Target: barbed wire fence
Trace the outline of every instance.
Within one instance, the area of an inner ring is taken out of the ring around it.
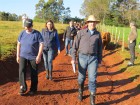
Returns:
[[[122,47],[122,51],[124,51],[125,45],[124,47],[126,35],[125,34],[125,27],[120,28],[118,27],[113,26],[115,25],[111,26],[106,25],[102,24],[104,25],[99,24],[97,27],[98,29],[101,33],[104,32],[109,32],[111,37],[111,43],[115,44],[116,49],[120,43],[121,47]]]

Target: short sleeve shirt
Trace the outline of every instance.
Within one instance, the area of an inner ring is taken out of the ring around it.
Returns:
[[[43,39],[41,33],[39,31],[35,30],[34,29],[31,33],[27,33],[25,30],[21,32],[18,38],[18,43],[19,41],[21,46],[20,47],[20,57],[23,57],[29,60],[33,60],[37,58],[36,57],[38,54],[39,48],[39,44],[42,43],[43,43]]]

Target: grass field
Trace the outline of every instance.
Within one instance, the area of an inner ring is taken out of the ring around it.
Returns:
[[[126,44],[128,41],[128,36],[130,32],[130,27],[119,27],[111,26],[99,25],[99,30],[102,31],[107,31],[111,33],[112,36],[113,34],[113,40],[115,40],[115,36],[117,40],[120,33],[119,41],[122,41],[123,37],[123,33],[124,35],[124,39]],[[140,34],[140,29],[137,29],[138,36],[137,41],[137,46],[140,41],[139,32]],[[135,48],[138,49],[138,48],[139,47]]]
[[[122,52],[123,51],[118,52],[121,56],[124,60],[125,59],[123,64],[124,65],[120,66],[120,71],[125,72],[127,72],[131,74],[132,75],[140,75],[140,68],[139,70],[140,66],[140,53],[138,52],[136,52],[135,66],[127,67],[128,61],[129,63],[130,55],[129,51],[125,50]]]
[[[8,57],[15,52],[16,48],[17,39],[19,34],[23,29],[22,26],[22,22],[16,22],[4,21],[0,21],[0,60],[3,60]],[[102,27],[101,31],[108,31],[113,34],[114,39],[115,39],[115,35],[116,33],[116,38],[118,38],[119,32],[120,29],[120,40],[118,41],[122,41],[123,31],[124,29],[125,31],[124,30],[125,39],[125,43],[127,43],[127,38],[129,34],[130,30],[130,28],[128,27],[122,28],[124,27],[117,27],[117,35],[116,32],[116,27],[106,26],[99,26]],[[129,72],[132,74],[137,75],[135,74],[140,75],[140,70],[137,68],[140,68],[140,56],[136,56],[138,57],[137,58],[135,62],[136,66],[132,67],[127,67],[128,60],[125,60],[123,65],[121,67],[120,65],[120,70],[124,71]],[[55,24],[56,29],[57,29],[59,34],[63,33],[63,32],[67,25],[63,24]],[[41,31],[42,27],[43,29],[45,25],[44,23],[40,23],[34,22],[34,29],[36,29],[40,31]],[[122,51],[118,52],[123,58],[124,56],[124,59],[130,58],[130,55],[128,51],[126,50],[125,49],[122,53]],[[140,49],[138,49],[138,43],[137,44],[136,49],[136,53],[139,55]],[[140,42],[140,38],[138,35],[137,43],[138,42]],[[140,29],[138,29],[138,34],[139,36],[140,30]]]
[[[140,75],[140,70],[137,68],[140,68],[140,49],[138,47],[139,41],[140,43],[140,39],[139,32],[140,34],[140,29],[137,29],[138,36],[137,40],[137,44],[135,48],[136,49],[136,53],[135,66],[131,67],[127,67],[128,61],[129,63],[130,55],[129,50],[125,49],[123,50],[125,51],[120,51],[118,52],[123,59],[125,59],[123,64],[124,65],[120,66],[120,70],[123,72],[127,72],[131,74],[132,75]],[[120,34],[119,43],[121,43],[122,46],[123,34],[124,34],[125,47],[127,46],[128,40],[128,36],[130,32],[130,27],[123,27],[107,26],[99,25],[99,29],[101,30],[102,33],[102,31],[105,32],[107,31],[111,33],[112,36],[113,34],[113,40],[112,40],[114,43],[115,45],[115,36],[117,40],[118,39],[118,35]]]
[[[22,22],[20,21],[17,22],[13,21],[15,22],[7,21],[0,21],[0,60],[2,60],[11,55],[14,50],[15,52],[17,40],[18,36],[23,29],[22,26]],[[55,24],[56,29],[57,29],[59,34],[63,33],[63,32],[67,25],[65,24]],[[42,29],[43,27],[44,29],[45,23],[41,23],[35,22],[34,22],[33,26],[34,24],[33,28],[38,30],[41,31]]]

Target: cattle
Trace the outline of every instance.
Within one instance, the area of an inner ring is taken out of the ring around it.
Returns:
[[[101,34],[103,47],[103,50],[106,50],[109,43],[111,39],[110,34],[109,32],[102,32]]]

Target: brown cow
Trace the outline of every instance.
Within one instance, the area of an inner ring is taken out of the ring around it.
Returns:
[[[101,34],[102,38],[103,48],[104,51],[106,49],[111,39],[110,34],[109,32],[102,32]]]

